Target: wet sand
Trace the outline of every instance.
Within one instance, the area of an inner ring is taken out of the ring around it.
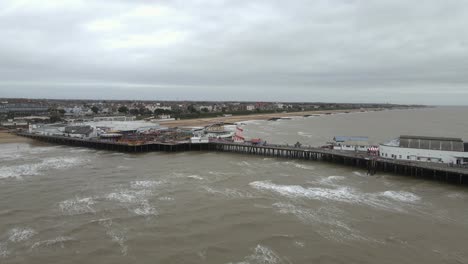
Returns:
[[[6,131],[0,130],[0,144],[13,143],[20,143],[29,142],[30,140],[29,138],[21,137],[15,135]]]

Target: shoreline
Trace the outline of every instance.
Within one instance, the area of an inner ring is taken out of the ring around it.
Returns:
[[[308,115],[327,115],[366,112],[374,112],[388,110],[397,110],[401,108],[392,109],[374,108],[367,108],[365,109],[351,109],[329,110],[306,111],[302,112],[273,113],[244,115],[224,117],[218,117],[202,118],[178,120],[164,121],[159,122],[161,126],[173,128],[176,127],[203,127],[213,123],[223,122],[227,123],[246,122],[256,120],[267,120],[271,118],[298,117],[302,117]],[[18,136],[5,130],[0,130],[0,144],[17,143],[22,143],[31,142],[31,140],[27,138]]]
[[[274,113],[258,114],[244,115],[224,117],[214,117],[206,118],[186,119],[182,120],[162,121],[159,122],[160,125],[172,128],[177,127],[201,127],[206,126],[213,123],[220,123],[218,122],[229,123],[244,122],[256,120],[267,120],[273,118],[296,117],[302,117],[306,115],[321,115],[344,114],[350,113],[369,112],[374,112],[388,110],[397,110],[397,108],[393,109],[373,108],[362,109],[351,109],[329,110],[306,111],[300,112]]]
[[[0,144],[18,143],[22,143],[31,142],[31,139],[23,137],[21,137],[9,132],[6,130],[0,130]]]

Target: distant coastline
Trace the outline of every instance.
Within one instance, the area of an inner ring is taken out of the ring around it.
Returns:
[[[354,109],[325,110],[308,111],[294,112],[272,113],[261,114],[239,115],[206,118],[186,119],[181,120],[163,121],[159,123],[163,126],[172,127],[199,127],[208,125],[214,123],[222,122],[227,123],[234,123],[246,121],[259,120],[266,120],[277,117],[280,118],[284,117],[311,116],[315,115],[338,114],[352,113],[363,112],[371,112],[389,110],[414,109],[414,107],[409,108],[394,108],[390,109],[384,108],[376,108]]]
[[[255,120],[268,120],[274,118],[296,117],[320,115],[326,115],[366,112],[371,112],[389,110],[397,110],[414,109],[414,107],[410,108],[394,108],[390,109],[380,108],[350,109],[328,110],[307,111],[295,112],[271,113],[261,114],[239,115],[217,117],[188,119],[165,121],[160,122],[161,126],[172,127],[170,128],[179,127],[202,127],[210,124],[222,122],[227,123],[240,123]],[[30,142],[30,139],[17,136],[5,130],[0,130],[0,144]]]

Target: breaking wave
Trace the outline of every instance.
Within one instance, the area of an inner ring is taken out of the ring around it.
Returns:
[[[420,197],[412,193],[401,191],[386,191],[382,193],[382,196],[392,199],[397,201],[408,202],[412,203],[420,201],[421,199]]]
[[[413,204],[419,201],[420,197],[408,192],[399,192],[389,191],[381,193],[362,193],[350,187],[324,188],[320,188],[316,187],[312,188],[305,188],[299,185],[283,185],[275,184],[269,181],[256,181],[249,184],[253,188],[260,190],[272,191],[286,197],[293,198],[303,198],[324,201],[333,201],[356,204],[365,205],[381,209],[403,211],[402,205]]]
[[[153,215],[157,215],[158,213],[156,209],[150,205],[148,201],[146,200],[145,200],[140,203],[139,207],[135,208],[133,211],[135,214],[143,216]]]
[[[31,249],[34,249],[40,247],[53,247],[57,246],[64,249],[66,241],[67,242],[74,241],[75,239],[71,237],[61,236],[53,239],[40,241],[35,243],[31,246]]]
[[[269,181],[257,181],[255,182],[251,182],[249,185],[257,189],[273,191],[285,196],[292,198],[305,198],[323,200],[350,201],[348,200],[355,198],[352,189],[348,187],[343,187],[335,189],[321,188],[305,188],[301,186],[297,185],[280,185],[272,183]]]
[[[363,176],[361,177],[366,176],[366,174],[358,171],[354,171],[353,174],[357,176]]]
[[[446,196],[452,199],[463,199],[467,196],[465,194],[458,192],[454,192],[450,193]]]
[[[186,177],[189,178],[199,180],[203,180],[204,178],[197,175],[190,175]]]
[[[96,212],[93,206],[95,202],[92,197],[80,198],[77,197],[75,198],[63,201],[59,203],[59,206],[62,212],[67,214],[70,215],[74,215],[90,213],[94,213]]]
[[[151,188],[160,185],[164,183],[163,181],[154,181],[146,180],[144,181],[134,181],[130,183],[131,187],[136,189],[143,188]]]
[[[62,169],[69,168],[75,166],[84,162],[84,160],[79,158],[71,157],[65,158],[49,158],[45,159],[41,162],[37,163],[17,165],[11,166],[6,166],[0,167],[0,178],[19,178],[23,176],[28,176],[39,175],[43,171],[51,169]]]
[[[229,264],[236,264],[234,263],[241,264],[275,264],[286,263],[279,255],[269,248],[265,246],[261,245],[257,245],[253,250],[253,253],[250,255],[245,257],[243,261],[239,262],[232,263],[232,262]]]
[[[8,161],[22,159],[27,159],[32,157],[37,154],[40,154],[50,152],[58,148],[56,146],[52,147],[36,147],[32,148],[27,145],[9,144],[2,144],[2,151],[0,154],[0,160],[3,161]]]
[[[314,135],[300,131],[297,133],[299,136],[307,137],[308,138],[312,138]]]
[[[343,215],[344,211],[328,206],[315,209],[308,209],[288,203],[280,203],[282,202],[273,204],[273,207],[277,209],[279,213],[286,214],[291,214],[297,217],[302,222],[306,224],[317,224],[317,232],[322,236],[327,239],[340,242],[351,240],[369,241],[378,242],[377,240],[366,237],[359,231],[350,227],[349,225],[339,219],[346,219]]]
[[[16,243],[28,240],[29,239],[35,235],[36,233],[33,229],[29,228],[12,228],[8,233],[9,237],[9,241]]]
[[[222,189],[215,189],[208,186],[203,186],[200,188],[202,188],[207,192],[211,194],[215,194],[222,195],[229,198],[251,198],[253,197],[252,194],[235,189],[226,188]]]
[[[8,247],[7,249],[7,244],[5,243],[0,243],[0,257],[7,257],[9,254]]]
[[[112,220],[113,219],[102,219],[98,221],[100,225],[104,227],[106,231],[106,234],[111,240],[119,245],[122,255],[127,255],[128,250],[128,246],[126,244],[127,238],[125,230],[121,228],[116,228]]]
[[[277,162],[276,165],[282,166],[286,164],[287,165],[291,165],[297,168],[307,170],[315,170],[315,168],[314,166],[302,164],[294,162],[286,161],[288,162]]]
[[[319,181],[320,184],[335,186],[337,185],[336,182],[344,180],[346,178],[343,176],[329,176],[320,180]]]
[[[152,192],[147,190],[133,191],[135,190],[121,190],[123,191],[114,192],[107,195],[106,199],[124,204],[124,206],[128,208],[128,210],[138,215],[142,215],[146,216],[153,215],[157,215],[158,213],[156,209],[149,203],[148,196],[152,194]]]
[[[165,196],[163,197],[158,198],[159,200],[164,201],[171,201],[176,200],[174,198]]]

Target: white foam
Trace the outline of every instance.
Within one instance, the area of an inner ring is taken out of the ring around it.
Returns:
[[[9,161],[13,160],[26,159],[32,157],[36,156],[35,155],[44,153],[52,151],[56,149],[56,147],[35,147],[31,148],[29,145],[19,144],[2,144],[2,151],[0,154],[0,160],[3,161]]]
[[[63,169],[72,167],[77,165],[83,163],[84,160],[79,158],[73,157],[64,157],[62,158],[45,158],[42,162],[36,163],[0,167],[0,178],[20,178],[23,176],[28,176],[39,175],[41,171],[52,169]]]
[[[245,167],[249,167],[252,166],[249,162],[245,161],[243,161],[235,163],[239,166]]]
[[[203,180],[204,178],[197,175],[190,175],[186,177],[189,178],[199,180]]]
[[[398,211],[403,212],[404,210],[402,206],[409,204],[407,203],[414,204],[421,198],[413,194],[404,192],[402,193],[392,191],[380,193],[363,193],[353,188],[349,187],[325,188],[305,188],[299,185],[283,185],[275,184],[269,181],[256,181],[249,184],[252,187],[261,190],[265,190],[274,192],[286,197],[293,198],[303,198],[324,201],[336,201],[346,203],[365,205],[381,209]]]
[[[262,123],[263,122],[265,121],[262,120],[247,120],[243,121],[235,122],[236,125],[242,125],[240,124],[251,125],[258,125]]]
[[[93,207],[92,207],[95,203],[95,202],[92,197],[80,198],[77,197],[70,199],[60,202],[59,205],[61,211],[69,215],[74,215],[90,213],[95,213],[95,211]]]
[[[57,245],[62,248],[66,247],[64,245],[65,242],[74,241],[75,239],[71,237],[61,236],[53,239],[40,241],[35,243],[31,246],[31,250],[32,249],[39,247],[46,247],[57,246]]]
[[[363,173],[358,171],[354,171],[353,174],[357,176],[362,176],[362,177],[367,175]]]
[[[313,170],[316,168],[313,166],[307,165],[294,162],[289,162],[289,161],[287,162],[277,162],[277,165],[282,166],[285,164],[287,165],[291,165],[297,168],[307,170]]]
[[[112,241],[118,244],[120,248],[122,255],[127,255],[128,251],[128,247],[126,244],[126,239],[127,241],[125,229],[124,230],[120,228],[114,228],[114,225],[112,219],[101,219],[100,221],[99,219],[99,224],[103,226],[106,230],[106,235],[110,237]]]
[[[317,209],[311,209],[305,208],[288,203],[276,203],[272,205],[279,210],[277,212],[284,214],[291,214],[295,216],[304,223],[309,224],[314,224],[319,225],[314,229],[325,238],[331,240],[341,242],[352,240],[369,241],[382,243],[381,242],[371,238],[366,237],[357,230],[352,228],[342,220],[347,218],[343,216],[344,212],[343,211],[329,206],[321,207]]]
[[[120,202],[123,203],[133,203],[138,201],[138,199],[135,193],[127,191],[120,191],[122,192],[117,192],[111,193],[106,196],[107,199]]]
[[[133,210],[135,213],[135,214],[144,216],[153,215],[157,215],[158,213],[156,209],[150,205],[148,201],[144,200],[140,205],[140,206]]]
[[[82,148],[73,148],[75,149],[70,149],[70,153],[79,153],[88,152],[92,151],[90,149]]]
[[[303,169],[306,170],[314,170],[315,168],[314,166],[310,166],[302,164],[298,164],[296,163],[293,165],[297,168]]]
[[[250,255],[245,257],[244,261],[238,262],[235,263],[239,264],[273,264],[284,263],[284,261],[279,255],[269,248],[265,246],[261,245],[257,245],[253,250],[253,253]]]
[[[7,244],[5,243],[0,243],[0,257],[7,257],[9,254],[8,247],[7,249]]]
[[[207,186],[202,186],[203,189],[207,192],[212,194],[216,194],[225,196],[229,198],[252,198],[253,196],[249,193],[243,192],[239,190],[235,189],[228,188],[220,189],[215,189],[211,187]]]
[[[302,248],[305,247],[305,243],[300,241],[295,241],[295,245],[298,247]]]
[[[310,138],[314,137],[314,135],[300,131],[297,133],[300,137],[301,136],[305,137]]]
[[[141,188],[151,188],[160,185],[164,183],[163,181],[157,181],[145,180],[143,181],[135,181],[131,182],[131,187],[136,189]]]
[[[421,199],[420,197],[414,194],[409,192],[399,191],[386,191],[382,193],[382,196],[392,199],[397,201],[408,202],[412,203],[420,201]]]
[[[158,198],[159,200],[164,201],[171,201],[175,200],[175,199],[171,197],[167,197],[166,196]]]
[[[16,243],[25,241],[29,239],[35,235],[36,233],[33,229],[29,228],[13,228],[8,232],[9,238],[10,241]]]
[[[323,200],[347,201],[356,199],[355,195],[352,189],[348,187],[343,187],[335,189],[323,188],[305,188],[301,186],[297,185],[279,185],[272,183],[268,181],[258,181],[256,182],[251,182],[249,185],[257,189],[264,190],[268,190],[276,192],[284,196],[295,198],[305,198]]]
[[[320,184],[328,185],[333,186],[337,186],[337,182],[344,180],[346,178],[343,176],[329,176],[320,180],[319,181]]]
[[[466,194],[458,192],[454,192],[450,193],[446,196],[452,199],[464,199],[466,196]]]
[[[145,190],[133,191],[135,190],[124,190],[108,194],[106,197],[109,200],[120,202],[126,206],[128,210],[138,215],[142,215],[146,216],[151,215],[157,215],[158,213],[156,209],[149,203],[147,197],[153,193],[151,191]]]

